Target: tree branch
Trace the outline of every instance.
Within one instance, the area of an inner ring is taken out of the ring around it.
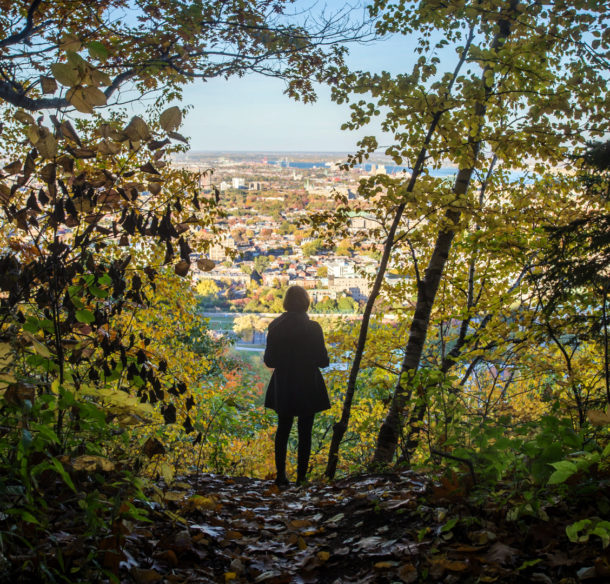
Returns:
[[[33,0],[33,1],[28,10],[26,23],[21,32],[12,35],[0,41],[0,48],[17,43],[27,38],[34,30],[33,21],[34,14],[41,2],[41,0]]]

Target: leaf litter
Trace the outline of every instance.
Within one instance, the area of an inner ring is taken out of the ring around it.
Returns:
[[[121,519],[108,536],[97,543],[97,550],[92,550],[92,543],[79,536],[78,526],[64,513],[35,552],[39,560],[44,553],[52,556],[59,545],[63,549],[62,563],[77,567],[87,554],[97,553],[100,565],[120,583],[179,583],[342,584],[442,582],[446,584],[548,582],[566,584],[609,582],[610,578],[610,556],[599,544],[571,544],[564,533],[570,519],[558,512],[543,519],[528,518],[526,524],[506,521],[506,509],[492,503],[475,506],[464,497],[448,493],[447,486],[410,470],[393,474],[354,476],[331,483],[314,483],[281,491],[269,480],[208,474],[182,478],[167,487],[163,482],[151,483],[147,501],[132,501],[135,506],[146,510],[141,519]]]

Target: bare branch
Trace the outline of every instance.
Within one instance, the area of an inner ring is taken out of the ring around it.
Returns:
[[[34,14],[41,2],[41,0],[33,0],[33,1],[28,10],[26,23],[21,32],[12,35],[0,41],[0,48],[14,44],[25,40],[28,36],[34,32],[33,21]]]

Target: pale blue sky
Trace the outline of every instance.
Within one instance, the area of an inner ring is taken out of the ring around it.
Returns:
[[[340,125],[350,117],[347,105],[340,106],[330,101],[330,91],[325,87],[319,86],[317,103],[305,104],[292,100],[283,94],[285,86],[281,80],[254,75],[249,75],[243,78],[213,79],[205,83],[198,82],[185,88],[183,104],[191,104],[193,108],[186,117],[182,130],[183,134],[190,136],[191,150],[324,151],[354,151],[359,137],[378,131],[378,125],[366,131],[350,132],[340,130]],[[412,42],[400,36],[366,45],[351,44],[348,61],[351,67],[376,71],[387,70],[397,72],[410,69],[413,63]]]

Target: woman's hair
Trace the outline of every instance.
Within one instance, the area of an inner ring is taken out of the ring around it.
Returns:
[[[297,312],[305,312],[309,308],[310,300],[306,290],[303,287],[295,285],[288,288],[285,294],[283,302],[283,306],[286,311]]]

